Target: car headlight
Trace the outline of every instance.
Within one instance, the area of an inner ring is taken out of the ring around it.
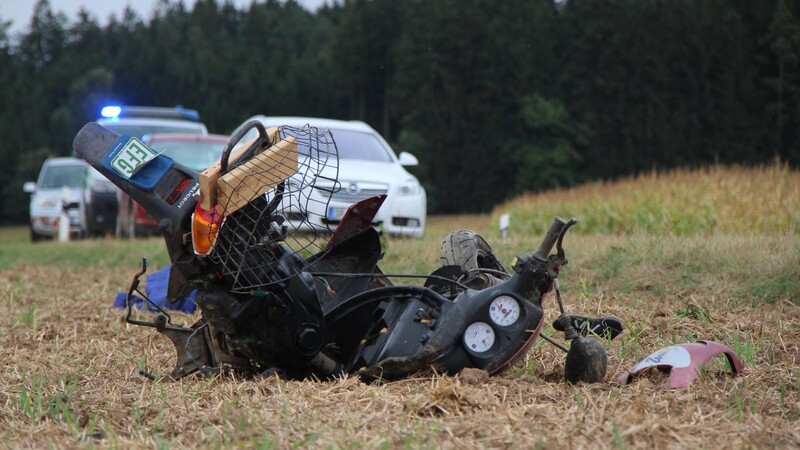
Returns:
[[[43,209],[52,209],[57,208],[58,204],[57,199],[53,198],[43,197],[45,198],[39,198],[35,200],[36,207]]]
[[[408,180],[401,185],[400,186],[398,192],[400,196],[409,196],[418,195],[421,191],[421,187],[418,181],[414,180]]]

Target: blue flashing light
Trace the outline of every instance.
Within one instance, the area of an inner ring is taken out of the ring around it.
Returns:
[[[106,106],[102,108],[101,112],[101,116],[107,118],[117,118],[121,114],[122,108],[119,106],[111,105],[113,106]]]
[[[182,105],[178,105],[175,109],[179,111],[183,117],[189,120],[198,121],[199,121],[199,115],[198,111],[190,109],[185,109]]]

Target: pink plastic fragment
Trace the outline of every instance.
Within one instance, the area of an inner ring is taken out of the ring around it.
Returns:
[[[670,371],[669,378],[662,384],[662,389],[679,389],[688,387],[699,375],[701,367],[712,358],[721,354],[726,356],[732,368],[732,372],[736,375],[741,375],[743,371],[743,366],[739,358],[733,350],[727,346],[711,341],[704,341],[700,340],[695,343],[682,343],[663,348],[653,353],[625,372],[617,376],[615,382],[625,385],[631,382],[633,378],[645,370],[654,367],[664,371]]]

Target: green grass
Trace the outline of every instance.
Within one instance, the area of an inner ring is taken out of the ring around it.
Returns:
[[[92,267],[111,269],[122,267],[140,267],[142,257],[147,257],[150,267],[162,267],[170,262],[162,239],[157,237],[137,240],[118,240],[110,238],[86,240],[75,240],[68,242],[45,241],[34,244],[30,242],[27,228],[22,227],[0,228],[0,269],[10,269],[23,264],[29,264],[49,266],[64,266],[73,268]]]
[[[132,374],[140,368],[161,376],[170,372],[176,354],[170,343],[150,330],[126,327],[109,305],[118,285],[125,285],[145,255],[154,267],[168,263],[163,242],[156,238],[133,241],[95,240],[30,244],[25,229],[0,229],[0,305],[8,312],[0,324],[0,334],[10,342],[5,352],[16,355],[4,372],[6,386],[0,395],[7,423],[1,436],[8,448],[55,442],[59,445],[165,448],[182,448],[191,445],[218,448],[328,448],[434,448],[454,439],[488,447],[503,447],[507,441],[494,441],[477,431],[486,425],[544,447],[575,444],[575,437],[596,439],[606,447],[642,447],[652,431],[665,443],[679,444],[665,428],[647,428],[668,414],[690,433],[731,423],[753,430],[766,420],[799,420],[800,374],[794,369],[799,285],[800,238],[797,234],[753,236],[726,235],[568,234],[563,242],[570,262],[559,278],[569,312],[622,317],[627,331],[613,341],[602,341],[609,355],[609,372],[623,370],[659,348],[700,338],[714,340],[732,346],[754,376],[732,379],[721,357],[708,364],[692,392],[678,396],[662,393],[658,379],[649,385],[640,382],[621,388],[610,384],[570,387],[562,386],[564,354],[540,339],[533,346],[525,363],[483,385],[459,385],[450,379],[426,377],[381,385],[264,380],[260,381],[190,378],[176,382],[147,380]],[[423,240],[388,238],[381,270],[393,273],[429,273],[437,267],[439,246],[446,234],[456,228],[470,228],[482,233],[508,269],[514,256],[536,249],[541,235],[515,233],[503,242],[484,216],[454,218],[432,217]],[[545,299],[546,319],[542,332],[560,340],[550,325],[558,309],[552,296]],[[702,409],[704,423],[692,428],[695,418],[681,414]],[[780,431],[773,436],[777,444],[792,444],[792,436]],[[372,435],[364,433],[365,424],[381,423]],[[587,422],[602,433],[582,434]],[[26,438],[41,428],[49,437]],[[549,424],[546,431],[529,425],[540,421]],[[504,418],[520,420],[507,430]],[[90,282],[84,282],[84,272],[93,274]],[[397,278],[396,283],[421,281]]]
[[[800,234],[754,237],[730,235],[696,236],[661,236],[634,234],[622,236],[597,234],[583,235],[578,233],[584,226],[580,219],[563,241],[571,263],[562,272],[562,283],[588,297],[599,290],[624,293],[641,293],[649,296],[700,291],[735,297],[756,303],[763,302],[773,303],[782,299],[800,302]],[[130,241],[113,239],[81,240],[62,243],[52,241],[33,244],[28,242],[25,228],[0,228],[0,269],[11,269],[24,264],[75,268],[125,269],[134,272],[141,266],[141,258],[146,256],[150,271],[170,263],[162,240],[158,237]],[[438,251],[443,238],[455,228],[451,218],[432,217],[424,239],[385,238],[386,253],[379,265],[385,273],[429,274],[438,267]],[[510,269],[514,257],[536,248],[540,239],[539,234],[514,235],[506,241],[500,241],[498,232],[490,227],[486,217],[467,218],[459,227],[474,229],[482,233],[492,246],[503,264]],[[688,315],[703,314],[696,299],[694,308],[689,303],[680,314]],[[409,278],[395,278],[395,283],[420,284],[425,280]],[[33,321],[33,311],[22,319],[27,323]]]
[[[595,290],[600,284],[609,290],[628,293],[636,292],[657,296],[680,291],[687,293],[702,291],[758,302],[773,302],[784,299],[800,302],[800,235],[791,235],[770,237],[712,236],[661,237],[642,235],[624,237],[604,236],[569,236],[571,250],[588,260],[579,262],[578,277],[592,279]],[[601,246],[585,254],[582,244],[590,241]],[[685,315],[704,314],[695,307],[695,311],[684,310]]]

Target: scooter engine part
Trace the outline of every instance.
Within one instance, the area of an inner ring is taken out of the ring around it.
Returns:
[[[520,305],[514,298],[508,295],[501,295],[494,299],[490,304],[489,313],[490,318],[496,325],[506,327],[514,324],[520,318]]]
[[[483,353],[491,349],[495,341],[495,333],[493,329],[489,324],[482,322],[475,322],[468,326],[464,333],[463,337],[465,346],[471,351],[477,353]]]

